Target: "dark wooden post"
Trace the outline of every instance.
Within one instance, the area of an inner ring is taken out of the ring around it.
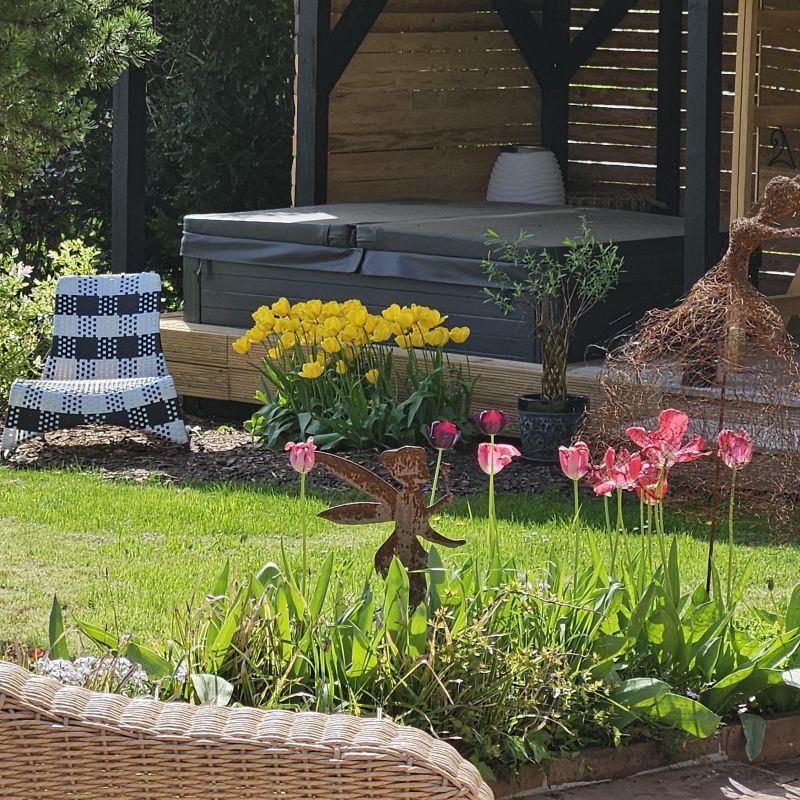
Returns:
[[[682,25],[685,0],[659,0],[657,132],[656,198],[666,206],[667,213],[678,216],[680,209],[681,114],[681,83]]]
[[[143,271],[145,267],[145,142],[146,120],[146,89],[144,69],[130,68],[122,74],[113,89],[112,106],[113,117],[112,142],[112,239],[111,270],[118,273]]]
[[[325,73],[330,39],[330,0],[296,0],[296,61],[294,165],[294,206],[325,203],[327,195],[329,84],[329,79]]]
[[[720,226],[721,112],[722,82],[723,0],[689,0],[688,27],[687,104],[686,179],[684,288],[688,289],[719,259],[721,245]]]
[[[553,151],[558,161],[563,176],[565,187],[568,186],[569,118],[570,79],[572,74],[560,69],[559,59],[568,50],[570,39],[571,0],[544,0],[542,15],[542,31],[544,35],[548,64],[552,72],[544,82],[540,82],[541,106],[540,116],[542,144]]]

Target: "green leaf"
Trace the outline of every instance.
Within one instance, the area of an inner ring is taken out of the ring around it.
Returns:
[[[172,674],[173,670],[172,665],[165,659],[153,650],[145,646],[132,641],[127,643],[125,650],[125,656],[131,661],[140,665],[146,673],[149,679],[154,680],[160,680]]]
[[[746,741],[745,752],[749,760],[755,759],[762,752],[766,729],[766,723],[763,717],[755,714],[745,713],[739,715]]]
[[[118,638],[104,629],[94,625],[75,618],[75,623],[79,629],[97,644],[110,650],[117,650],[119,646]]]
[[[800,627],[800,584],[797,584],[794,588],[787,607],[785,618],[785,630],[792,630]]]
[[[666,695],[670,690],[670,686],[664,682],[654,678],[634,678],[625,681],[611,693],[613,700],[626,708],[639,708],[650,705]]]
[[[321,569],[310,606],[310,612],[312,620],[316,620],[320,614],[326,598],[330,582],[334,560],[334,554],[330,551]]]
[[[233,685],[218,676],[212,674],[194,673],[191,677],[192,682],[195,693],[200,703],[204,705],[227,706],[231,699],[233,692]]]
[[[70,657],[65,635],[63,620],[62,609],[60,604],[56,595],[54,595],[49,621],[49,657],[52,659],[69,659]]]
[[[782,676],[783,682],[788,686],[795,688],[800,689],[800,667],[795,667],[783,671]]]
[[[212,589],[212,597],[218,598],[226,596],[228,591],[230,568],[230,562],[226,561],[225,566],[217,578]]]
[[[701,703],[688,697],[672,693],[668,693],[646,709],[647,716],[669,726],[683,730],[690,734],[699,738],[707,738],[715,733],[722,718]]]

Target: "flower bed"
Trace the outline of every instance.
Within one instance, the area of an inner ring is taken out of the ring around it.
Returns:
[[[617,520],[601,538],[582,528],[578,494],[574,519],[545,562],[533,565],[507,557],[495,521],[491,492],[487,524],[475,524],[475,535],[486,537],[486,560],[453,557],[445,564],[436,545],[429,550],[421,602],[413,602],[413,578],[399,557],[390,558],[381,582],[365,562],[362,589],[354,594],[344,592],[338,555],[331,551],[315,574],[283,553],[252,575],[234,578],[226,566],[209,592],[201,610],[179,615],[170,642],[132,640],[77,619],[77,628],[100,646],[109,662],[123,656],[144,669],[154,693],[206,702],[386,715],[451,740],[489,775],[506,775],[533,761],[547,769],[561,754],[589,747],[658,738],[667,730],[698,739],[713,737],[723,720],[741,724],[748,757],[757,757],[765,736],[764,714],[800,708],[800,586],[784,606],[747,612],[739,608],[749,569],[728,559],[719,574],[711,557],[709,585],[683,586],[680,541],[665,531],[662,503],[671,472],[687,460],[712,456],[698,437],[686,437],[689,419],[669,409],[654,432],[633,428],[629,435],[643,447],[640,453],[610,451],[593,467],[587,449],[579,444],[561,451],[564,470],[576,482],[588,476],[598,495],[617,492]],[[516,454],[493,440],[502,429],[503,415],[488,411],[478,419],[490,440],[478,446],[478,458],[490,481]],[[733,471],[744,468],[751,455],[745,431],[720,434],[716,455]],[[640,498],[638,539],[625,535],[622,493],[635,490]],[[314,442],[289,446],[291,463],[305,477],[314,467]],[[60,609],[54,605],[50,656],[66,658]],[[453,444],[457,431],[441,422],[428,429],[433,444],[441,451]],[[113,671],[102,679],[108,688],[123,690],[126,680]]]

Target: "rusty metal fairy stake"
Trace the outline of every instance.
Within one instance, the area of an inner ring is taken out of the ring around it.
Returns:
[[[426,588],[425,578],[422,572],[427,565],[427,552],[418,541],[418,537],[446,547],[456,547],[464,544],[465,540],[450,540],[431,528],[428,518],[454,499],[447,481],[447,464],[442,469],[446,490],[445,495],[428,507],[421,488],[430,480],[425,450],[419,447],[406,446],[381,453],[380,462],[400,485],[399,490],[370,470],[345,458],[327,453],[316,452],[316,461],[345,482],[375,498],[375,502],[355,502],[336,506],[319,513],[320,517],[337,523],[353,525],[395,521],[394,531],[375,554],[375,570],[385,576],[393,556],[397,556],[409,573],[410,605],[416,605],[424,599]]]

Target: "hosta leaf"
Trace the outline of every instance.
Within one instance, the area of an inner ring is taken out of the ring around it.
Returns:
[[[686,696],[673,693],[669,693],[660,698],[646,709],[647,716],[661,723],[684,731],[699,738],[706,738],[714,734],[722,718],[714,713],[703,704]]]
[[[119,645],[118,638],[104,629],[94,625],[75,618],[75,623],[79,629],[97,644],[110,650],[117,650]]]
[[[754,714],[746,713],[740,713],[740,717],[746,742],[745,751],[747,757],[752,761],[762,752],[766,729],[766,723],[763,717]]]
[[[625,681],[613,691],[612,696],[613,700],[625,708],[639,708],[650,705],[666,695],[670,690],[670,686],[664,682],[654,678],[634,678]]]
[[[145,646],[131,641],[125,646],[125,656],[131,661],[142,667],[149,679],[156,681],[165,678],[173,673],[172,665],[165,659],[153,650]]]
[[[195,673],[191,675],[192,682],[197,698],[201,704],[206,705],[227,706],[231,699],[234,687],[224,679],[212,674]]]

